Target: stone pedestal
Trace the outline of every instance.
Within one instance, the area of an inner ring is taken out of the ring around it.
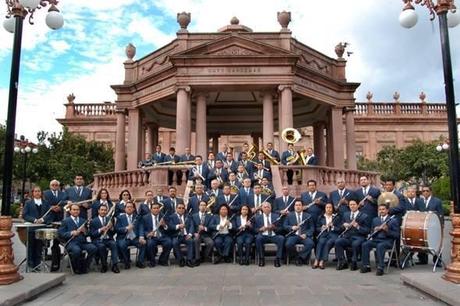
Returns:
[[[451,249],[451,263],[447,266],[447,270],[443,276],[443,280],[444,279],[457,284],[460,284],[460,214],[456,214],[452,213],[451,215],[452,219],[452,230],[449,234],[452,236]]]
[[[11,216],[0,216],[0,285],[6,285],[14,283],[22,279],[21,275],[18,272],[18,267],[14,263],[14,257],[11,238],[15,235],[11,232],[12,226],[12,220]]]

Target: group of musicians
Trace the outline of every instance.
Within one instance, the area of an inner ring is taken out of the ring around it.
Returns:
[[[433,196],[430,187],[423,187],[422,196],[417,197],[415,188],[409,188],[405,197],[396,190],[394,180],[385,180],[384,191],[394,193],[399,199],[399,204],[391,208],[386,204],[376,204],[381,191],[378,187],[372,186],[366,176],[360,177],[360,188],[353,190],[346,188],[343,178],[337,179],[337,189],[328,195],[318,190],[316,181],[310,180],[300,198],[291,197],[289,186],[283,186],[281,195],[276,196],[270,185],[270,163],[265,161],[266,153],[276,160],[287,159],[285,151],[281,156],[269,146],[255,160],[249,161],[247,152],[241,152],[238,162],[233,161],[233,153],[226,150],[217,154],[217,159],[204,162],[201,156],[186,157],[195,162],[188,172],[188,180],[194,182],[193,189],[187,188],[184,198],[177,197],[175,186],[169,187],[167,196],[163,194],[163,190],[147,191],[143,203],[136,203],[128,190],[123,190],[116,201],[112,200],[107,189],[98,190],[96,200],[91,201],[91,191],[84,186],[83,176],[75,176],[75,185],[63,191],[59,189],[59,182],[52,180],[49,189],[42,194],[38,187],[33,188],[33,198],[25,204],[24,219],[30,222],[47,224],[60,221],[59,239],[69,253],[74,273],[86,273],[94,257],[101,263],[100,272],[108,271],[108,250],[111,254],[111,269],[115,274],[120,272],[118,265],[121,260],[125,269],[131,269],[130,247],[137,249],[135,265],[140,268],[147,266],[168,265],[169,255],[172,249],[179,266],[195,267],[206,261],[211,261],[211,255],[215,249],[214,264],[232,261],[234,247],[240,265],[249,265],[254,244],[258,266],[265,266],[265,244],[270,243],[277,245],[274,267],[279,267],[284,260],[294,259],[296,265],[310,265],[314,269],[325,269],[331,249],[335,248],[337,271],[348,268],[366,273],[370,271],[369,256],[372,249],[376,249],[377,275],[383,275],[385,251],[392,248],[394,242],[399,241],[402,218],[408,210],[433,211],[442,219],[443,215],[441,201]],[[30,234],[29,248],[30,264],[37,266],[40,261],[36,239]],[[151,159],[166,158],[158,145]],[[317,160],[309,149],[306,162]],[[420,263],[427,263],[427,258],[419,254]],[[157,257],[158,245],[161,245],[161,254]],[[59,250],[58,240],[54,249]],[[64,218],[65,210],[70,215]],[[53,261],[52,269],[57,269]]]

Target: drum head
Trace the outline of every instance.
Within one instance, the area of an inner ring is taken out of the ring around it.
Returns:
[[[429,213],[425,221],[426,222],[425,226],[427,235],[426,239],[427,241],[428,247],[436,251],[436,252],[440,251],[442,240],[442,229],[439,217],[435,214],[433,213]]]

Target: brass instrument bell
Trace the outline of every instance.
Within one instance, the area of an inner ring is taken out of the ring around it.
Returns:
[[[387,204],[389,207],[390,208],[396,207],[399,203],[399,198],[392,192],[384,192],[382,193],[381,193],[377,200],[378,204],[378,205],[383,204]]]

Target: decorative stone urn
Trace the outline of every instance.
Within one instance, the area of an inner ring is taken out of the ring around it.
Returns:
[[[181,28],[181,30],[186,30],[188,26],[191,21],[191,15],[190,13],[182,12],[181,13],[177,13],[177,21],[179,24]]]
[[[277,13],[277,18],[279,23],[282,27],[282,30],[287,30],[287,28],[291,20],[291,12],[282,11]]]
[[[395,102],[399,102],[400,95],[398,91],[395,91],[393,95],[393,100],[394,98]]]
[[[132,44],[130,43],[126,46],[125,51],[126,55],[129,60],[133,60],[136,54],[136,47]]]
[[[372,102],[373,94],[371,91],[368,91],[366,95],[366,98],[368,102]]]
[[[425,102],[426,96],[426,95],[422,90],[420,94],[419,95],[419,99],[422,101],[420,102]]]

